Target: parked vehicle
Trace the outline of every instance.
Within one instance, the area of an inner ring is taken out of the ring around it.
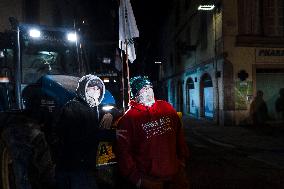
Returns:
[[[12,29],[6,32],[0,33],[0,132],[0,189],[9,189],[13,188],[18,189],[38,189],[48,187],[48,183],[52,183],[54,168],[52,161],[52,144],[54,141],[52,134],[52,127],[61,107],[69,100],[75,96],[75,91],[79,78],[89,72],[88,67],[80,58],[80,49],[78,49],[79,38],[73,28],[59,28],[35,25],[23,24],[18,24],[15,20],[11,20],[12,25]],[[105,97],[100,106],[101,111],[111,111],[110,106],[115,106],[116,102],[110,91],[106,90]]]

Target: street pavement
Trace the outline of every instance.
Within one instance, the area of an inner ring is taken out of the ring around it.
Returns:
[[[204,140],[213,144],[241,151],[250,152],[250,158],[263,162],[278,169],[284,169],[284,125],[280,124],[262,127],[242,126],[221,126],[213,124],[209,121],[205,120],[199,120],[186,116],[182,118],[185,131],[190,130],[196,136]]]
[[[195,189],[248,189],[253,189],[257,188],[268,189],[273,188],[278,189],[283,189],[284,167],[284,127],[276,126],[257,128],[252,128],[249,126],[221,126],[215,125],[208,121],[195,119],[185,116],[182,117],[186,140],[190,150],[191,156],[186,168],[190,184],[190,188]],[[107,189],[121,189],[120,179],[117,175],[117,170],[115,166],[114,172],[109,173],[110,169],[102,173],[103,176],[105,172],[107,177],[99,179],[97,178],[98,185],[102,188]],[[111,175],[113,185],[106,182],[105,178],[110,178]]]

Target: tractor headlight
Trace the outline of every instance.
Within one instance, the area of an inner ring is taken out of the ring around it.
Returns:
[[[102,108],[102,110],[106,111],[110,111],[115,108],[113,105],[104,105]]]
[[[68,33],[67,36],[68,41],[72,42],[76,42],[77,41],[77,37],[76,33],[72,32],[74,33]]]
[[[29,32],[29,36],[33,38],[39,38],[41,35],[41,31],[37,29],[30,29]]]

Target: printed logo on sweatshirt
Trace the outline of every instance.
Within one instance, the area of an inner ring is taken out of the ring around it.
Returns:
[[[164,134],[173,130],[170,126],[171,124],[171,119],[169,117],[165,116],[157,120],[142,124],[142,127],[146,134],[146,138],[148,139],[154,136],[156,136]]]

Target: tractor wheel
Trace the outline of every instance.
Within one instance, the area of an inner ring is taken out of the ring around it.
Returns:
[[[23,123],[20,125],[10,125],[5,128],[1,134],[0,147],[0,189],[48,189],[54,187],[54,167],[51,158],[49,149],[44,136],[42,132],[33,125],[35,124],[27,123],[28,124]]]

